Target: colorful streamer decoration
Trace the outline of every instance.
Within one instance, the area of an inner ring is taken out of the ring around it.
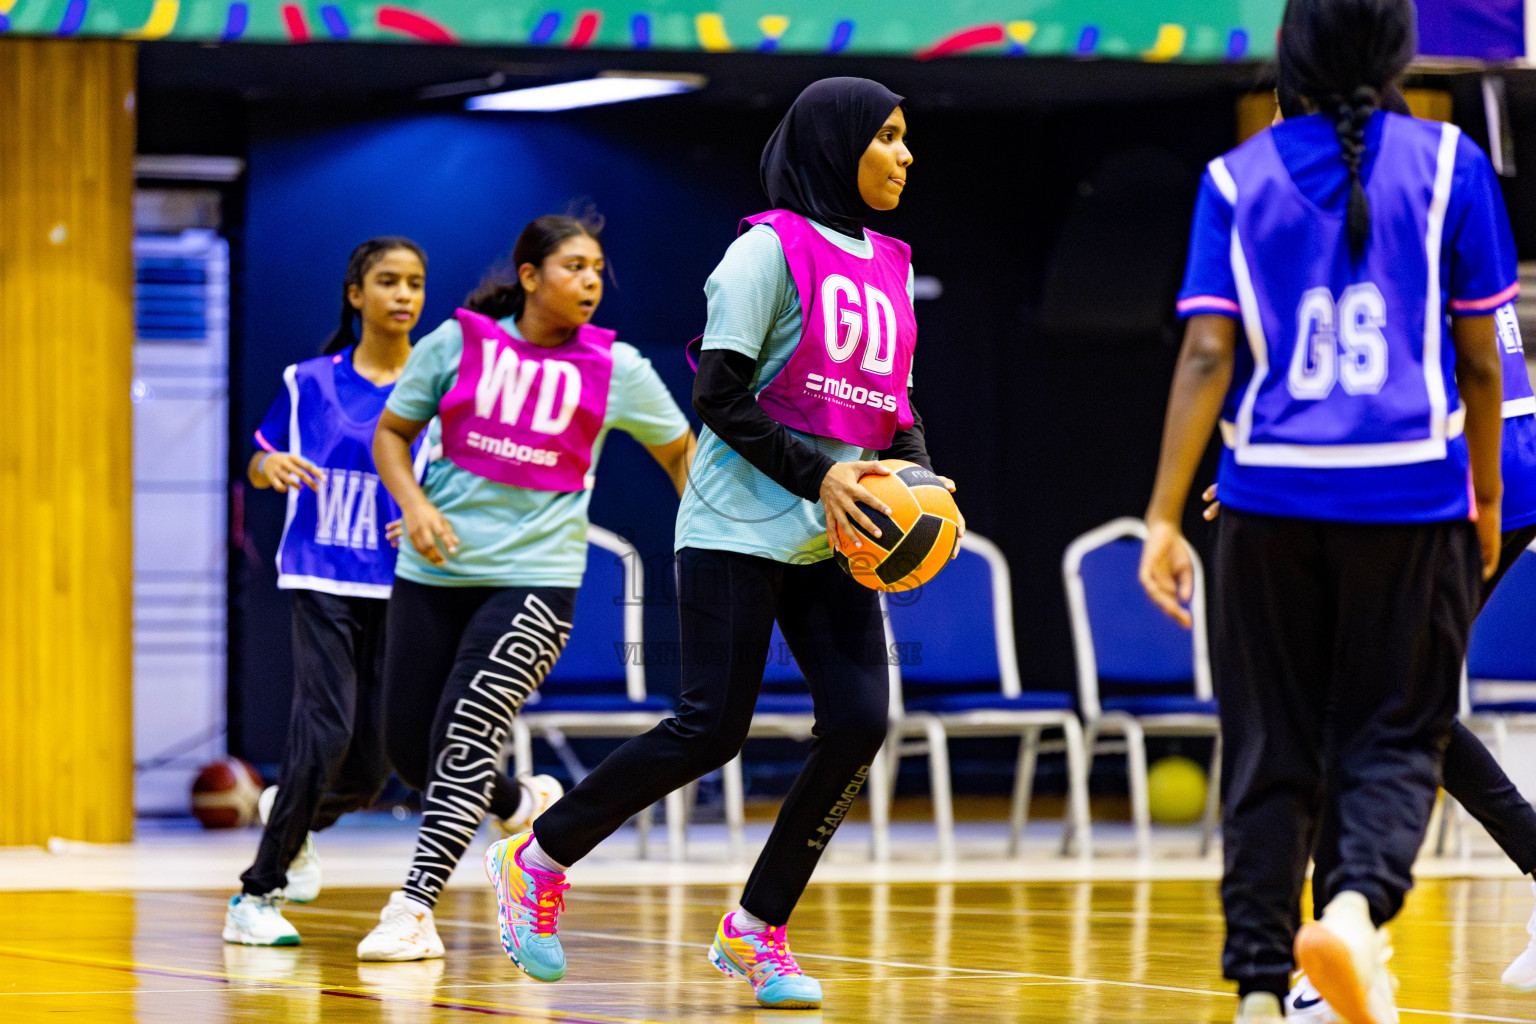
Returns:
[[[560,13],[552,11],[545,14],[536,25],[529,37],[529,43],[536,45],[543,45],[551,40],[558,29],[561,19]]]
[[[602,19],[602,12],[588,10],[580,12],[571,38],[567,44],[568,48],[582,48],[588,46],[595,37],[601,25]]]
[[[1249,43],[1248,33],[1242,29],[1234,29],[1229,36],[1226,59],[1230,61],[1242,60],[1247,54]]]
[[[291,3],[282,5],[280,12],[286,31],[293,42],[300,43],[310,41],[310,30],[303,9],[299,6]]]
[[[149,16],[145,23],[140,29],[126,33],[125,38],[143,40],[155,40],[167,37],[174,28],[179,15],[179,0],[155,0]]]
[[[917,59],[926,60],[953,55],[988,46],[1000,44],[1006,41],[1007,35],[1002,25],[994,23],[967,28],[947,36],[916,54]]]
[[[774,52],[790,23],[790,18],[780,15],[767,15],[760,18],[757,23],[759,29],[764,37],[757,49],[765,53]]]
[[[852,39],[855,26],[854,21],[845,19],[838,22],[834,28],[827,52],[833,54],[841,52],[848,47]]]
[[[1187,32],[1184,26],[1166,23],[1160,25],[1153,46],[1142,54],[1144,60],[1151,62],[1164,62],[1174,59],[1182,53],[1187,39]]]
[[[0,34],[8,31],[10,27],[10,22],[9,15],[19,0],[0,0]]]
[[[706,51],[721,52],[732,50],[732,45],[727,34],[723,17],[717,13],[701,13],[695,17],[695,28],[701,45]]]
[[[242,37],[249,24],[249,7],[247,3],[241,2],[230,3],[228,10],[225,27],[221,36],[222,41],[235,41]]]
[[[1009,43],[1007,54],[1016,56],[1027,54],[1029,45],[1037,34],[1037,26],[1035,22],[1029,21],[1014,21],[1006,24],[1005,29]]]
[[[350,38],[351,34],[350,29],[339,7],[333,4],[326,4],[319,8],[320,17],[330,35],[335,39],[342,40]]]
[[[1092,55],[1097,46],[1099,37],[1099,30],[1097,26],[1084,26],[1076,47],[1076,54],[1084,56]]]
[[[630,24],[631,37],[633,46],[637,49],[649,49],[651,45],[652,34],[651,29],[651,22],[649,16],[644,14],[637,14],[632,17]]]
[[[440,23],[416,12],[402,8],[384,5],[378,8],[376,14],[376,24],[382,30],[396,32],[424,42],[453,44],[459,41],[452,32]]]
[[[64,37],[70,36],[78,32],[84,21],[88,6],[87,0],[70,0],[57,30],[57,35]]]

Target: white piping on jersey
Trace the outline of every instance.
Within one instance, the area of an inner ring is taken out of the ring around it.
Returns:
[[[1239,405],[1235,423],[1222,422],[1222,436],[1238,464],[1298,468],[1359,468],[1441,461],[1447,457],[1447,440],[1463,432],[1464,409],[1447,414],[1448,402],[1441,365],[1443,311],[1440,284],[1440,248],[1453,174],[1459,128],[1442,124],[1435,178],[1425,240],[1428,275],[1423,367],[1429,407],[1429,437],[1414,441],[1329,445],[1252,442],[1253,415],[1258,395],[1270,373],[1268,345],[1247,260],[1242,248],[1236,215],[1238,187],[1222,157],[1207,165],[1214,184],[1234,210],[1231,244],[1231,261],[1245,329],[1255,368]]]
[[[288,453],[295,456],[302,456],[299,411],[299,391],[296,380],[297,363],[285,368],[283,378],[290,398],[289,439]],[[277,549],[275,561],[280,581],[283,577],[282,564],[282,556],[290,528],[295,518],[299,496],[299,486],[290,484],[288,491],[284,526]]]
[[[1536,413],[1536,396],[1528,396],[1523,398],[1503,401],[1501,405],[1501,417],[1507,419],[1529,414]]]
[[[375,584],[338,580],[321,577],[279,573],[276,586],[280,589],[300,589],[320,592],[342,597],[357,597],[383,599],[387,600],[391,597],[392,584]]]

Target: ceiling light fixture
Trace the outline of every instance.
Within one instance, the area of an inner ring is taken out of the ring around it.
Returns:
[[[703,88],[707,80],[703,75],[612,71],[605,71],[593,78],[473,96],[465,102],[465,110],[476,111],[552,112],[690,92]]]

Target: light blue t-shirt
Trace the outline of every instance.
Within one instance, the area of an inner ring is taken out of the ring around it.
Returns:
[[[731,551],[794,563],[821,561],[831,557],[822,505],[793,495],[745,460],[707,427],[703,428],[678,514],[675,546]],[[701,344],[703,350],[722,349],[755,358],[758,364],[749,388],[759,394],[786,365],[802,337],[803,318],[798,293],[776,231],[761,223],[736,238],[705,285],[709,316]],[[838,463],[872,458],[877,453],[837,440],[791,431]],[[856,240],[808,220],[821,235],[855,257],[873,259],[873,246],[868,237]],[[909,273],[908,298],[912,300],[913,280]]]
[[[458,552],[447,556],[445,566],[435,566],[417,553],[408,541],[401,544],[395,573],[406,580],[436,586],[579,587],[585,570],[590,489],[576,492],[537,491],[496,483],[440,457],[429,463],[423,484],[425,495],[450,522],[460,542]],[[687,420],[648,360],[629,344],[616,341],[612,350],[614,363],[603,427],[592,448],[592,465],[594,472],[608,431],[616,426],[649,447],[674,442],[689,429]],[[385,407],[409,420],[425,421],[437,416],[440,401],[456,381],[463,347],[462,331],[456,320],[449,319],[417,343]],[[512,317],[497,321],[503,330],[520,338]],[[436,448],[439,433],[435,423],[428,441]]]

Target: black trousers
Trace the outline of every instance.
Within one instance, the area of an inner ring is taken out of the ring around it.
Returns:
[[[309,831],[327,828],[346,812],[368,807],[377,797],[390,775],[382,739],[382,681],[386,600],[373,598],[343,597],[307,590],[291,592],[294,688],[288,735],[277,796],[262,834],[254,864],[242,875],[243,892],[261,896],[285,885],[287,866],[299,851]]]
[[[388,616],[388,653],[385,670],[386,746],[396,772],[406,784],[423,793],[423,819],[404,892],[432,907],[488,811],[504,818],[516,813],[520,795],[517,783],[505,774],[501,753],[514,716],[552,669],[569,636],[576,592],[573,588],[446,587],[425,585],[396,578]]]
[[[1489,751],[1468,728],[1459,721],[1455,723],[1443,759],[1443,786],[1489,833],[1524,874],[1536,873],[1536,809],[1525,799]],[[1320,910],[1336,892],[1332,880],[1339,866],[1337,816],[1325,810],[1314,859],[1313,886],[1314,906]],[[1487,603],[1495,587],[1536,536],[1536,523],[1502,534],[1501,561],[1494,575],[1482,585],[1479,611]]]
[[[1293,965],[1292,945],[1299,922],[1299,899],[1328,784],[1337,837],[1337,865],[1329,879],[1333,889],[1362,892],[1377,924],[1390,920],[1401,907],[1440,780],[1441,760],[1456,712],[1460,671],[1480,585],[1480,558],[1474,528],[1467,522],[1391,525],[1341,524],[1260,516],[1224,509],[1218,528],[1212,653],[1226,757],[1222,783],[1225,868],[1222,895],[1227,927],[1223,972],[1244,987],[1284,988]]]
[[[726,551],[683,549],[676,560],[682,663],[682,689],[678,714],[620,747],[535,822],[540,846],[559,863],[574,864],[640,810],[731,760],[745,741],[760,690],[775,618],[810,687],[816,727],[807,761],[793,785],[746,886],[741,903],[746,910],[775,926],[786,924],[825,847],[863,785],[886,732],[889,700],[888,657],[877,595],[854,581],[831,561],[795,565]]]

